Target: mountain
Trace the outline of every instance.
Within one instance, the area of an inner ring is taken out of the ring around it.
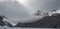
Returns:
[[[0,26],[6,26],[4,25],[11,27],[13,27],[13,25],[12,25],[6,21],[3,21],[3,18],[5,17],[1,16],[0,17]]]
[[[47,16],[36,22],[28,23],[19,23],[15,26],[18,27],[27,27],[30,28],[28,27],[37,28],[60,28],[60,22],[59,24],[60,20],[60,14],[56,15],[50,16]],[[21,24],[22,24],[22,25],[21,26]],[[24,24],[24,25],[23,26],[23,24]]]
[[[0,18],[0,26],[4,26],[5,24],[3,21],[3,19],[1,15]]]
[[[5,26],[5,25],[9,27],[22,27],[35,28],[60,28],[60,14],[59,13],[55,13],[50,16],[46,16],[39,20],[35,22],[27,23],[22,23],[18,22],[17,25],[14,26],[7,22],[2,21],[3,19],[0,15],[0,24],[1,26]]]

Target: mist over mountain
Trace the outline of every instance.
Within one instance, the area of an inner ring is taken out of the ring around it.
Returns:
[[[35,16],[35,15],[31,15],[31,14],[35,14],[35,13],[37,10],[41,10],[44,13],[46,12],[47,13],[48,12],[48,13],[51,12],[50,15],[53,14],[51,11],[53,10],[58,10],[57,13],[60,13],[59,10],[60,9],[60,0],[30,0],[28,3],[28,4],[26,4],[26,6],[23,6],[23,4],[21,4],[18,1],[12,2],[10,1],[10,2],[0,2],[0,13],[8,18],[8,19],[4,19],[4,21],[6,21],[14,26],[19,22],[19,23],[30,23],[30,22],[34,22],[42,19],[41,18],[44,18],[45,17],[45,19],[49,17],[50,18],[50,16],[46,17],[45,15],[42,15],[42,16]],[[51,20],[52,18],[55,18],[51,16],[52,17]],[[19,26],[18,24],[17,26]],[[26,9],[27,8],[27,9]],[[32,10],[33,10],[33,11]],[[55,13],[55,12],[54,12]],[[54,15],[53,15],[54,16]],[[56,17],[57,18],[57,17]],[[43,20],[44,20],[44,19]],[[48,20],[48,19],[47,19]],[[44,21],[43,22],[44,22]]]

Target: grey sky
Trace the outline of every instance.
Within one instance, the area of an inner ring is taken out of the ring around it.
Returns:
[[[38,9],[41,10],[49,10],[49,11],[53,9],[58,9],[58,8],[60,4],[60,0],[32,0],[32,2],[30,2],[30,5],[34,8],[38,10]]]

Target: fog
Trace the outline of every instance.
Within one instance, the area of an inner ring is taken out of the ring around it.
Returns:
[[[36,13],[34,12],[37,10],[41,10],[43,12],[49,12],[53,10],[54,8],[54,10],[58,10],[60,7],[60,0],[29,0],[27,4],[26,2],[26,5],[21,4],[17,1],[13,2],[9,1],[11,2],[1,2],[0,5],[0,13],[6,16],[8,19],[3,19],[6,21],[10,22],[12,24],[16,24],[18,22],[24,23],[28,22],[32,22],[38,20],[44,16],[40,17],[42,16],[34,16],[30,14]]]

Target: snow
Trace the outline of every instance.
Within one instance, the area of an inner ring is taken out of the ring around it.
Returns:
[[[55,11],[57,12],[53,11],[48,13],[49,15],[50,16],[56,13],[59,13],[60,15],[60,10]]]
[[[13,27],[1,26],[0,25],[0,29],[53,29],[51,28],[25,28]]]

